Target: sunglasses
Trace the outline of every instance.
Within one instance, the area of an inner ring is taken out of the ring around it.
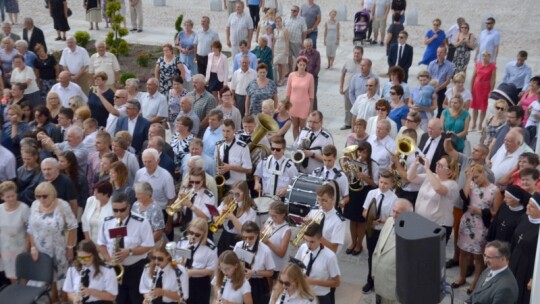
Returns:
[[[282,148],[276,148],[272,147],[271,149],[272,151],[281,152],[282,150]]]
[[[92,256],[77,256],[77,260],[81,262],[89,262],[91,260]]]
[[[152,256],[152,260],[156,261],[157,260],[158,262],[162,262],[166,259],[164,257],[160,256]]]
[[[280,279],[278,280],[279,282],[280,283],[286,287],[290,287],[291,283],[292,282],[287,281],[283,281]]]
[[[34,196],[38,199],[47,199],[49,195],[36,195]]]
[[[245,240],[249,240],[251,241],[256,239],[256,236],[242,236],[242,239]]]
[[[496,110],[502,111],[505,109],[502,107],[496,107],[495,106]]]
[[[113,211],[113,213],[118,213],[125,212],[127,209],[127,207],[118,209],[114,208],[112,209]]]
[[[189,230],[188,229],[188,234],[196,237],[197,238],[201,237],[202,235],[201,233],[197,233],[193,231]]]
[[[292,13],[297,12],[298,12],[298,10],[291,10],[291,12],[294,12]]]
[[[189,184],[197,184],[197,185],[201,183],[203,181],[195,181],[191,180],[190,179]]]
[[[397,94],[396,92],[392,91],[390,91],[389,94],[393,96]]]

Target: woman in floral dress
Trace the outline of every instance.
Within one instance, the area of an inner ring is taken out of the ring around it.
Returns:
[[[172,87],[173,78],[177,75],[180,75],[185,80],[185,75],[184,66],[178,57],[173,54],[173,48],[171,44],[167,43],[162,47],[163,55],[157,60],[154,72],[155,78],[159,80],[159,93],[166,95]]]
[[[69,204],[65,201],[57,198],[57,192],[54,186],[48,182],[42,182],[36,187],[35,192],[36,201],[33,202],[30,209],[30,214],[28,228],[28,233],[30,237],[31,251],[32,257],[34,261],[38,260],[40,254],[48,254],[53,260],[53,267],[54,273],[51,288],[51,302],[54,303],[58,300],[56,282],[65,278],[69,263],[73,260],[74,254],[73,250],[76,244],[77,219],[74,216]],[[69,235],[66,237],[66,230]]]
[[[502,202],[502,196],[497,186],[492,183],[488,180],[483,166],[477,164],[468,168],[466,172],[466,180],[464,184],[463,191],[469,202],[467,210],[462,216],[459,229],[458,246],[460,250],[459,267],[460,265],[460,275],[451,287],[456,288],[465,284],[467,270],[472,254],[474,261],[475,268],[473,279],[467,292],[474,290],[476,286],[478,279],[484,268],[483,254],[487,236],[490,219],[497,214],[499,208]]]

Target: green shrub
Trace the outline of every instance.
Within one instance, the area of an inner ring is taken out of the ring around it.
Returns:
[[[90,40],[91,37],[89,33],[85,31],[77,31],[76,33],[75,31],[74,38],[76,39],[78,47],[79,46],[85,48]]]
[[[111,24],[110,30],[107,35],[105,42],[109,51],[114,54],[118,57],[121,55],[126,56],[129,54],[129,47],[126,41],[122,37],[128,35],[128,30],[124,27],[122,27],[122,24],[125,19],[120,13],[121,5],[118,0],[107,0],[106,15],[110,20]]]
[[[151,53],[147,51],[142,51],[144,52],[139,52],[136,57],[136,61],[139,65],[140,66],[146,68],[148,67],[151,56]]]
[[[135,73],[129,72],[124,72],[126,73],[122,73],[120,78],[120,82],[122,86],[125,86],[125,83],[127,79],[133,78],[137,78],[137,75]]]
[[[176,39],[178,35],[178,33],[182,31],[183,30],[182,26],[183,18],[183,14],[182,14],[176,19],[175,24],[176,33],[175,31],[174,41],[176,41]]]

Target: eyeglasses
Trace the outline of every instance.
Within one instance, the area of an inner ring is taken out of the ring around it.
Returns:
[[[490,260],[492,259],[501,258],[501,256],[489,256],[485,254],[483,255],[484,259]]]
[[[407,37],[403,36],[398,36],[399,39],[404,39]]]
[[[119,209],[115,208],[111,209],[113,210],[113,213],[121,213],[126,211],[127,209],[127,207],[123,208],[119,208]]]
[[[88,256],[77,256],[77,260],[81,262],[89,262],[91,260],[92,256],[90,255]]]
[[[282,151],[282,148],[277,148],[271,147],[272,152],[273,151],[280,152]]]
[[[190,179],[189,184],[197,184],[197,185],[201,183],[203,181],[195,181],[191,180]]]
[[[500,107],[496,106],[496,108],[495,106],[496,110],[503,111],[504,109],[504,107]]]
[[[43,195],[36,195],[34,196],[38,199],[47,199],[49,195],[45,195],[47,194]]]
[[[251,241],[256,239],[256,236],[242,236],[242,239],[245,240],[249,240]]]
[[[193,231],[189,230],[188,229],[188,234],[196,237],[197,238],[201,237],[202,235],[201,233],[197,233]]]
[[[393,96],[397,94],[396,92],[392,91],[390,91],[389,94]]]
[[[116,99],[125,98],[122,96],[116,96],[115,94],[114,99]]]
[[[290,287],[291,283],[292,282],[287,281],[283,281],[280,279],[278,280],[279,282],[280,283],[286,287]]]
[[[382,108],[378,107],[380,108],[376,108],[376,111],[382,111],[386,112],[388,110],[386,108]]]
[[[158,262],[162,262],[166,259],[164,257],[160,256],[152,256],[152,260],[156,261],[157,260]]]

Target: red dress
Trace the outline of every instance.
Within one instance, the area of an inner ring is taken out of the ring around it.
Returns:
[[[491,90],[491,80],[492,76],[496,71],[496,67],[494,63],[490,63],[485,67],[482,62],[476,62],[476,75],[472,89],[472,97],[471,108],[477,110],[486,111],[488,103],[489,94]]]

